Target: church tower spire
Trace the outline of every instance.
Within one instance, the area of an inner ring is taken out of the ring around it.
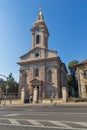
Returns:
[[[42,8],[40,8],[40,11],[37,17],[37,21],[42,20],[44,20],[44,17],[42,12]]]
[[[49,34],[48,29],[44,20],[43,11],[42,13],[42,8],[40,8],[39,15],[38,13],[37,19],[34,23],[34,27],[31,29],[32,35],[32,49],[34,49],[36,47],[45,48],[43,49],[48,49],[48,40]]]

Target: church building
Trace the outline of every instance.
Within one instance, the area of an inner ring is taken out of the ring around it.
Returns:
[[[17,63],[20,65],[20,70],[19,89],[19,97],[22,89],[23,87],[25,91],[25,99],[30,97],[31,95],[33,103],[37,103],[41,102],[42,99],[49,99],[52,97],[57,99],[62,98],[62,88],[65,87],[66,89],[67,85],[67,77],[66,79],[67,70],[65,65],[61,60],[59,56],[57,56],[57,51],[48,49],[48,43],[49,33],[48,28],[44,20],[44,15],[43,17],[42,9],[40,9],[36,22],[34,22],[34,26],[30,29],[32,36],[32,46],[31,50],[22,56],[20,58],[20,62]]]

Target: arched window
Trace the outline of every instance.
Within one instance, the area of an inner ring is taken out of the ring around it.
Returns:
[[[87,77],[87,69],[85,72],[85,77]]]
[[[87,77],[87,70],[84,70],[82,74],[85,76],[83,77]]]
[[[87,85],[85,85],[86,93],[87,95]]]
[[[49,82],[52,82],[52,73],[51,69],[48,73],[48,76]]]
[[[26,85],[27,83],[27,72],[23,71],[22,76],[23,74],[22,81],[23,79],[23,84]]]
[[[36,44],[39,44],[40,42],[40,35],[36,35]]]
[[[38,52],[37,54],[36,52],[35,57],[39,57],[40,56]]]
[[[38,78],[39,75],[39,71],[37,67],[35,74]]]

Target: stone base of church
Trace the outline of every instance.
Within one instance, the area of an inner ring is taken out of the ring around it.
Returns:
[[[63,102],[62,98],[58,99],[52,99],[54,100],[48,99],[42,99],[41,103],[44,104],[52,104],[50,103],[54,104],[61,103]]]

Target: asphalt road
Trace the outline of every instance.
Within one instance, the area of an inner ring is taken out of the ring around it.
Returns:
[[[34,105],[16,106],[0,106],[0,130],[20,130],[18,129],[25,130],[48,130],[52,129],[53,130],[73,130],[71,129],[80,130],[87,130],[87,104],[83,105],[64,105],[58,104],[60,105]]]

